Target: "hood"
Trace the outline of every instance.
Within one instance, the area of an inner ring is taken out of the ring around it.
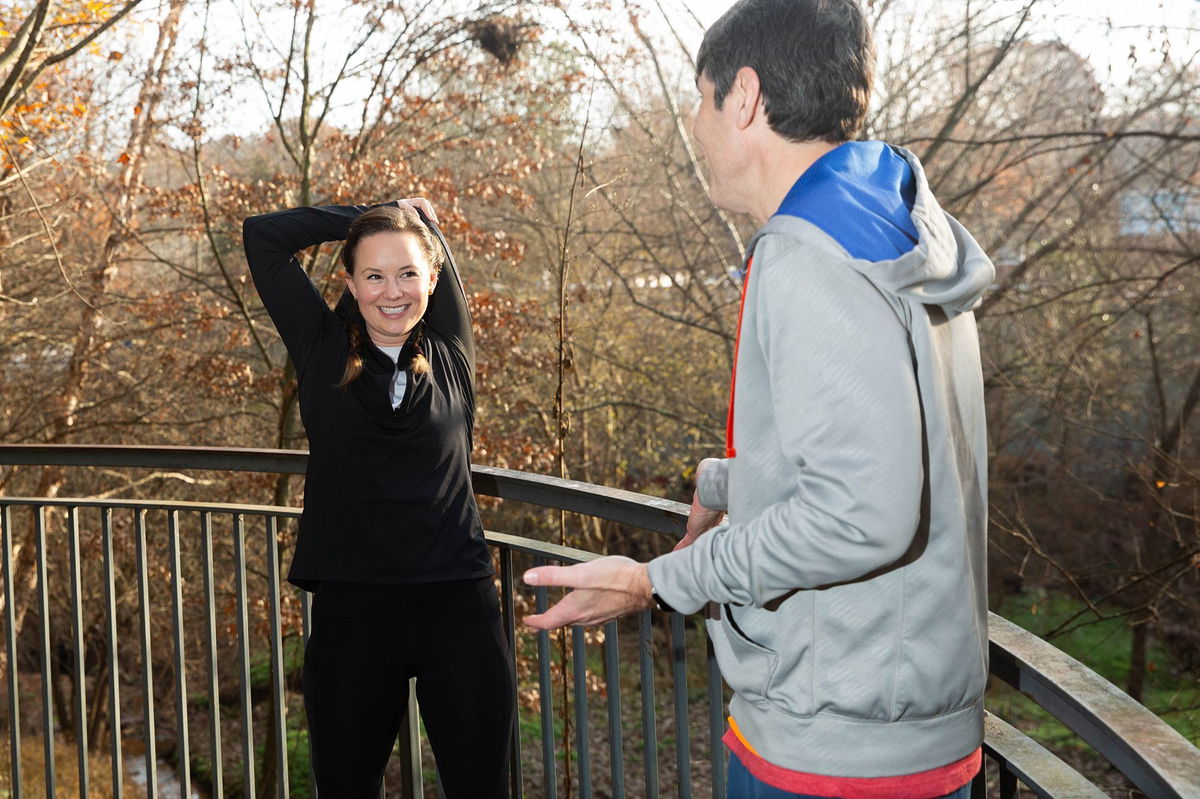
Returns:
[[[883,292],[923,304],[940,306],[949,312],[962,313],[977,307],[984,293],[994,280],[995,270],[991,261],[966,229],[942,210],[933,196],[918,158],[909,151],[896,147],[895,151],[906,159],[916,181],[911,218],[918,240],[911,250],[893,259],[874,261],[851,257],[850,265]],[[801,231],[809,233],[815,225],[807,219],[777,213],[754,234],[747,251],[752,253],[759,238],[766,235],[793,235]],[[902,188],[897,184],[895,188],[898,196]]]

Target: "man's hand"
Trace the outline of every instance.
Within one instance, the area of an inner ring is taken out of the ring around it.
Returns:
[[[674,546],[673,551],[678,551],[691,545],[705,532],[717,525],[722,519],[724,512],[720,510],[712,510],[705,507],[700,503],[698,492],[700,474],[713,459],[704,459],[697,465],[696,476],[697,487],[694,492],[687,523],[685,536]]]
[[[396,202],[402,206],[406,205],[413,208],[422,211],[429,220],[438,225],[439,221],[431,203],[427,198],[410,198],[408,199],[400,199]]]
[[[525,571],[524,580],[528,585],[539,587],[561,586],[575,589],[544,613],[525,617],[524,624],[537,629],[549,630],[567,625],[591,625],[602,624],[625,615],[654,607],[652,589],[646,565],[623,556],[606,556],[590,562],[566,566],[544,566]]]

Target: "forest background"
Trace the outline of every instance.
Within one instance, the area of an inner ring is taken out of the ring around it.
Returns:
[[[0,441],[304,448],[292,369],[250,282],[239,239],[243,217],[294,205],[367,203],[420,195],[431,199],[463,266],[480,348],[475,463],[565,476],[688,501],[695,462],[721,450],[744,246],[753,225],[712,208],[688,125],[696,100],[692,56],[705,20],[664,0],[404,3],[394,0],[27,0],[0,4]],[[1179,678],[1193,680],[1200,667],[1200,79],[1196,48],[1200,4],[1176,0],[1080,19],[1058,0],[935,3],[867,1],[880,53],[876,95],[864,135],[905,146],[920,156],[943,207],[964,222],[997,263],[997,277],[979,309],[988,408],[991,487],[990,590],[995,607],[1016,596],[1035,614],[1039,596],[1067,596],[1075,609],[1041,632],[1053,638],[1087,625],[1116,622],[1130,639],[1122,686],[1139,699],[1163,652]],[[0,491],[9,495],[147,497],[297,504],[302,486],[296,478],[0,467]],[[663,549],[606,523],[546,516],[487,503],[488,528],[564,540],[584,548],[647,556]],[[336,246],[309,250],[302,261],[326,298],[341,292]],[[15,540],[18,627],[30,608],[33,546]],[[1195,712],[1195,693],[1183,707],[1157,708],[1166,715]]]

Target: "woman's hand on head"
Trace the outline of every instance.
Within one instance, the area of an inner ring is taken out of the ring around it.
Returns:
[[[409,206],[415,210],[419,210],[424,213],[429,220],[437,224],[439,221],[432,205],[428,199],[424,198],[410,198],[406,199],[398,199],[397,203],[402,206]]]

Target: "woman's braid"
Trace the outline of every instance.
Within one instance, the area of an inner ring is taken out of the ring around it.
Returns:
[[[362,344],[362,332],[357,322],[352,319],[346,321],[346,330],[348,335],[349,347],[344,373],[338,385],[339,388],[344,388],[360,374],[363,368],[363,360],[361,352]]]

